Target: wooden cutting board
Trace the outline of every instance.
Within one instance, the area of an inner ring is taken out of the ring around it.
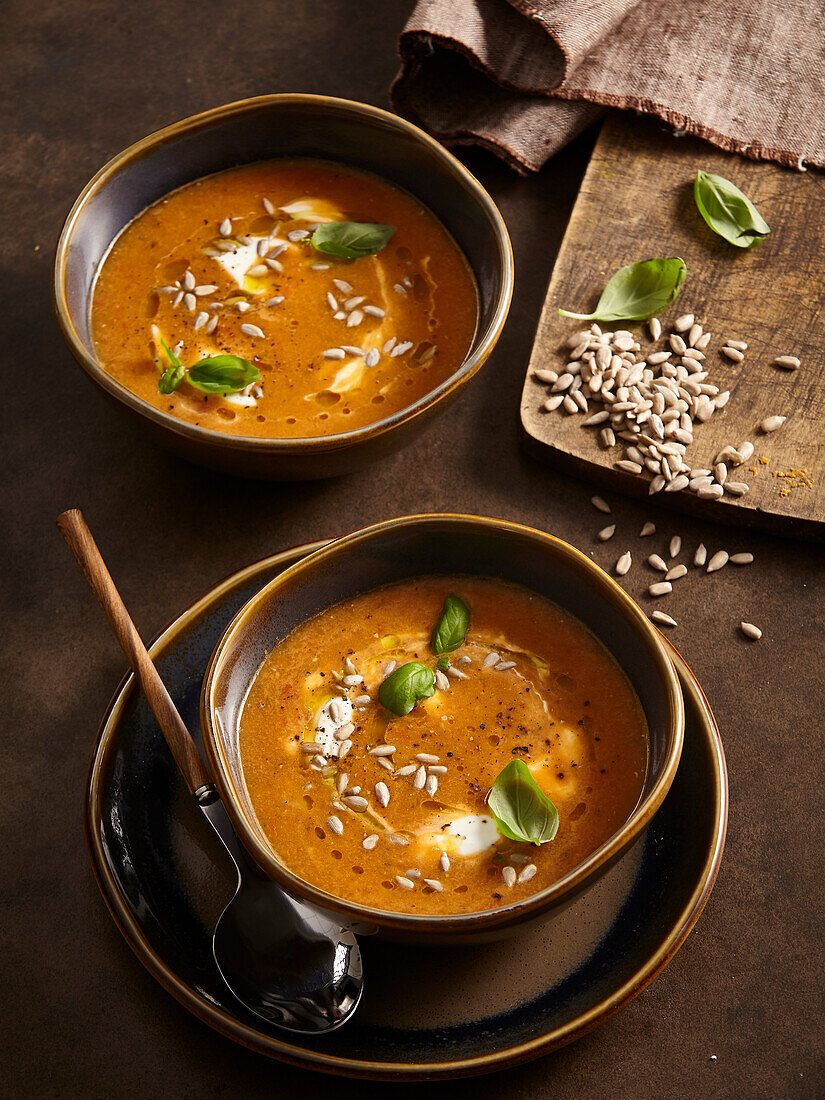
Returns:
[[[599,485],[637,496],[648,496],[649,475],[629,475],[613,468],[625,448],[602,449],[595,428],[582,428],[583,416],[541,411],[550,388],[531,377],[533,368],[563,371],[566,338],[587,324],[558,315],[559,308],[585,313],[593,309],[609,277],[623,265],[658,256],[681,256],[687,264],[687,277],[676,300],[660,317],[666,335],[679,315],[691,312],[713,335],[707,350],[708,381],[732,392],[728,405],[696,428],[685,458],[693,468],[708,467],[724,445],[753,441],[756,454],[731,477],[752,485],[745,497],[703,501],[690,492],[654,494],[650,503],[709,518],[793,535],[825,538],[825,285],[825,180],[817,172],[798,172],[724,153],[697,139],[674,136],[652,121],[619,114],[606,120],[594,150],[551,277],[522,394],[521,418],[526,446],[535,456],[566,465],[572,472]],[[734,248],[707,228],[693,201],[693,179],[700,168],[729,178],[754,201],[773,231],[763,242],[748,250]],[[644,353],[665,345],[650,340],[646,323],[615,322],[602,328],[627,328],[636,334]],[[742,364],[732,363],[719,352],[726,339],[747,340],[749,347]],[[758,423],[773,413],[787,416],[786,424],[768,436],[759,432]],[[803,361],[799,370],[787,373],[771,365],[774,357],[793,354]],[[805,471],[804,475],[778,476],[794,470]]]

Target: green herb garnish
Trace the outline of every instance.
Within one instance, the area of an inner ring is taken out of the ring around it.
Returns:
[[[524,762],[516,758],[499,773],[490,792],[488,803],[499,831],[506,837],[512,840],[540,845],[553,840],[558,830],[559,818],[557,809],[541,790]]]
[[[342,259],[353,259],[360,258],[378,253],[385,247],[395,232],[395,227],[380,224],[349,222],[325,222],[315,229],[310,239],[313,246],[317,251]]]
[[[171,366],[164,371],[159,381],[158,386],[160,393],[168,395],[178,388],[184,378],[186,370],[181,362],[168,346],[165,341],[161,338],[161,344]]]
[[[455,594],[451,594],[446,599],[439,619],[432,633],[431,640],[432,647],[437,654],[441,654],[454,651],[464,642],[469,624],[469,610],[462,600]]]
[[[694,183],[694,197],[700,213],[707,224],[713,231],[735,246],[741,248],[750,248],[761,241],[771,230],[753,203],[732,183],[723,177],[699,170]]]
[[[450,660],[448,656],[443,656],[437,661],[436,665],[436,669],[445,673],[450,666]]]
[[[602,294],[595,310],[589,314],[575,313],[559,309],[561,315],[584,320],[645,320],[660,313],[675,299],[686,276],[686,266],[683,260],[676,257],[647,260],[623,267],[610,279]]]
[[[409,662],[394,670],[381,684],[378,695],[380,703],[387,709],[398,716],[406,716],[417,704],[420,700],[431,697],[435,692],[435,676],[432,670],[419,662]]]
[[[261,379],[260,371],[250,362],[237,356],[225,354],[202,359],[189,368],[187,377],[191,385],[206,393],[224,395],[240,391]]]

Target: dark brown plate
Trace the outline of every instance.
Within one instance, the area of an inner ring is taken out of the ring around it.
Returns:
[[[307,1068],[374,1079],[435,1079],[493,1071],[547,1053],[591,1030],[645,988],[679,949],[708,900],[722,856],[727,818],[727,775],[719,732],[699,685],[677,652],[672,650],[687,708],[685,742],[677,778],[643,839],[568,910],[537,928],[488,947],[436,949],[362,942],[368,984],[357,1016],[342,1030],[321,1038],[298,1039],[269,1029],[235,1002],[219,977],[210,954],[213,924],[232,891],[230,872],[184,786],[148,707],[128,675],[118,688],[104,718],[90,768],[85,807],[88,844],[101,891],[123,935],[147,970],[190,1011],[220,1032],[260,1052]],[[184,612],[156,641],[150,650],[174,699],[193,733],[197,730],[201,681],[214,645],[237,610],[269,579],[323,542],[276,554],[233,575]]]

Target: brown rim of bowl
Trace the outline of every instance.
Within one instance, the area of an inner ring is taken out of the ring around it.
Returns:
[[[125,902],[108,862],[96,826],[99,815],[103,762],[123,707],[136,688],[133,674],[127,672],[116,689],[100,724],[88,772],[85,792],[84,821],[86,841],[98,887],[114,920],[136,957],[164,989],[201,1021],[228,1038],[252,1050],[299,1067],[346,1077],[393,1081],[431,1080],[475,1076],[512,1067],[550,1053],[582,1037],[621,1009],[647,988],[682,946],[702,912],[715,883],[724,850],[728,809],[728,778],[721,737],[708,701],[693,672],[669,640],[661,639],[673,651],[683,677],[705,715],[707,739],[713,754],[715,817],[713,834],[697,885],[660,947],[621,988],[579,1017],[536,1038],[499,1051],[467,1059],[431,1063],[373,1062],[330,1055],[261,1033],[243,1023],[187,985],[152,947]],[[282,563],[292,563],[332,542],[322,539],[266,557],[223,579],[167,626],[148,647],[153,659],[194,619],[216,599],[245,580]]]
[[[227,626],[210,659],[203,682],[200,709],[202,735],[212,773],[239,839],[266,874],[288,891],[360,925],[375,925],[396,933],[455,936],[502,929],[538,916],[569,894],[575,894],[598,869],[623,853],[655,815],[675,776],[681,754],[684,732],[684,709],[680,683],[660,633],[626,592],[585,554],[558,538],[527,526],[503,520],[453,513],[428,513],[397,518],[379,523],[339,538],[284,570],[247,601]],[[554,549],[585,575],[606,600],[615,604],[636,624],[658,666],[667,691],[670,716],[667,751],[658,780],[619,830],[576,868],[542,891],[498,908],[463,914],[421,915],[385,911],[338,898],[305,881],[277,860],[272,849],[260,842],[256,834],[258,826],[239,804],[227,759],[214,724],[214,689],[227,647],[268,598],[301,571],[331,561],[341,550],[361,547],[391,531],[406,527],[423,529],[447,522],[512,533]]]
[[[414,420],[454,390],[463,386],[482,366],[498,341],[509,311],[513,291],[514,265],[511,241],[501,213],[482,184],[446,148],[420,128],[401,117],[377,107],[337,97],[300,93],[280,93],[243,99],[184,118],[142,138],[109,160],[87,183],[70,210],[57,243],[53,266],[52,295],[54,309],[63,338],[85,372],[112,396],[149,419],[179,435],[231,449],[285,454],[335,451],[384,433],[400,424]],[[189,424],[144,401],[112,377],[85,348],[73,325],[65,294],[65,275],[69,245],[76,221],[87,202],[121,167],[151,154],[156,147],[185,133],[209,127],[215,121],[254,111],[263,106],[303,102],[380,120],[414,137],[440,160],[444,168],[475,196],[490,218],[499,251],[502,279],[492,319],[481,336],[476,336],[469,352],[458,369],[451,376],[412,405],[370,425],[333,435],[290,439],[236,436]]]

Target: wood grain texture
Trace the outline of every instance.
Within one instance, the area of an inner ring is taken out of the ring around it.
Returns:
[[[728,406],[697,427],[685,459],[694,467],[708,467],[724,445],[753,441],[756,455],[730,477],[751,483],[745,497],[702,501],[692,493],[658,493],[650,499],[658,505],[709,518],[789,534],[825,538],[825,387],[821,380],[825,338],[825,312],[821,307],[825,277],[825,184],[820,173],[794,171],[725,154],[694,138],[676,138],[649,121],[616,115],[604,122],[550,280],[522,394],[521,418],[527,450],[539,457],[564,464],[587,480],[637,496],[648,495],[649,478],[614,470],[624,446],[603,450],[596,430],[582,428],[582,416],[540,409],[550,389],[530,376],[535,367],[559,371],[565,359],[564,339],[586,325],[558,315],[559,308],[585,313],[593,309],[608,278],[623,265],[657,256],[681,256],[687,264],[687,278],[676,301],[660,317],[666,335],[677,316],[688,312],[714,334],[707,350],[708,381],[732,392]],[[750,250],[736,249],[713,233],[700,217],[693,198],[693,180],[699,168],[728,177],[753,199],[772,229],[770,236]],[[728,338],[745,340],[750,344],[743,363],[734,364],[719,354],[723,342]],[[805,468],[813,485],[780,494],[787,481],[773,474]],[[638,334],[643,354],[655,349],[645,323],[615,322],[602,328],[625,327]],[[772,413],[787,416],[786,424],[769,436],[759,432],[758,423]],[[774,357],[789,353],[802,359],[801,369],[788,373],[771,365]]]
[[[61,513],[57,520],[58,527],[82,570],[139,682],[185,782],[192,793],[204,785],[213,783],[213,778],[157,671],[122,600],[82,514],[77,508]]]

